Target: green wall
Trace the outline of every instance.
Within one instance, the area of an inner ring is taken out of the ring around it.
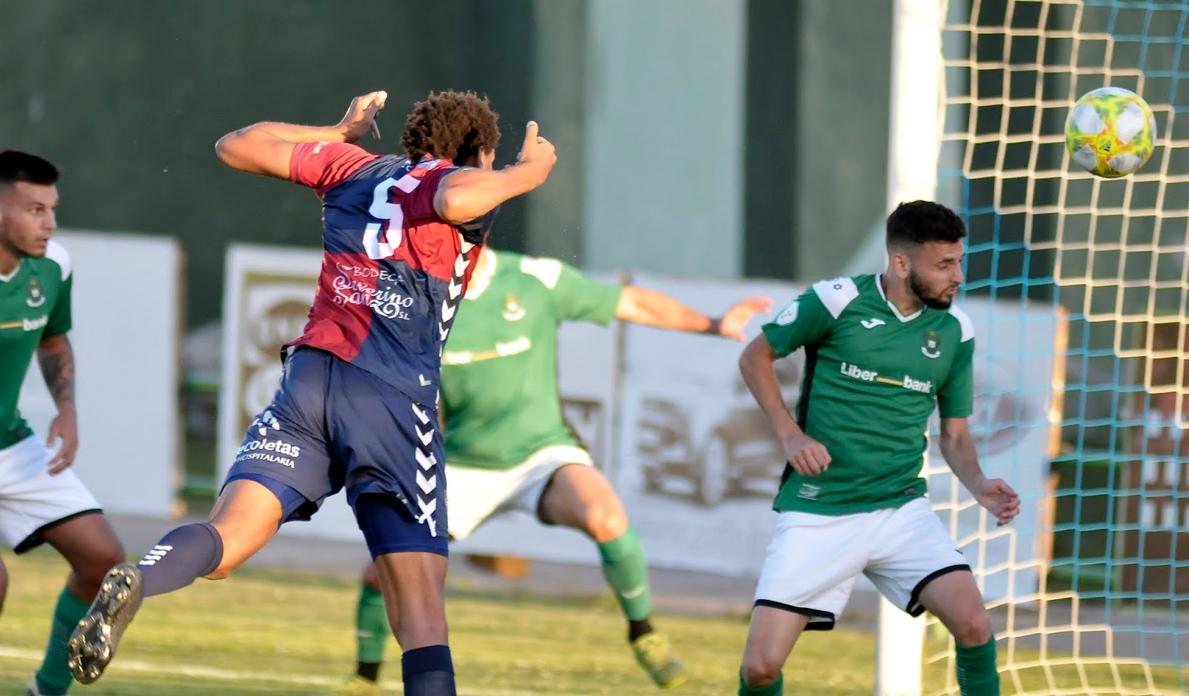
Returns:
[[[489,95],[502,120],[501,158],[514,158],[528,114],[533,33],[530,4],[516,0],[404,2],[361,0],[347,4],[307,0],[258,0],[248,2],[45,0],[26,2],[0,2],[0,65],[4,66],[4,89],[0,91],[0,144],[45,154],[63,168],[61,226],[175,235],[188,253],[188,324],[198,324],[218,317],[225,243],[236,240],[309,246],[318,244],[319,216],[317,199],[291,185],[228,171],[214,158],[213,145],[220,134],[263,119],[322,124],[337,121],[352,96],[373,89],[387,89],[390,107],[380,118],[385,140],[365,147],[396,151],[407,107],[432,88],[475,89]],[[514,203],[503,210],[500,231],[506,246],[522,246],[524,206]]]
[[[219,317],[224,247],[231,241],[317,246],[319,230],[317,199],[293,186],[226,170],[213,156],[213,142],[228,130],[263,119],[323,124],[338,120],[352,95],[386,88],[391,106],[380,120],[386,138],[371,149],[396,150],[407,107],[431,89],[474,89],[489,95],[502,120],[501,161],[515,157],[527,118],[537,118],[561,156],[551,181],[538,193],[503,207],[494,242],[508,248],[558,256],[579,266],[632,265],[670,273],[747,275],[809,279],[838,272],[853,248],[884,211],[891,0],[736,0],[690,4],[669,0],[499,0],[363,0],[345,5],[324,0],[195,1],[0,0],[0,58],[5,82],[0,94],[0,146],[44,153],[64,169],[62,226],[173,235],[187,251],[187,323],[193,327]],[[606,239],[594,223],[623,191],[623,164],[643,153],[675,173],[648,191],[654,202],[634,217],[666,228],[665,233],[619,229],[614,216]],[[609,113],[608,85],[633,85],[625,109],[660,105],[628,122]],[[643,232],[658,235],[644,264],[625,249]],[[702,168],[686,187],[680,177],[691,167]],[[632,126],[606,137],[608,123]],[[676,154],[657,149],[660,143],[672,143]],[[647,74],[662,82],[649,90]]]
[[[795,277],[806,280],[841,273],[848,259],[876,225],[881,225],[888,211],[886,202],[892,15],[892,0],[807,0],[799,3],[797,77],[797,140],[794,159],[798,164],[795,221],[796,232]]]

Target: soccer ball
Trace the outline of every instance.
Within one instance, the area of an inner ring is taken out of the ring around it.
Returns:
[[[1103,87],[1089,92],[1081,97],[1070,111],[1065,124],[1065,135],[1067,148],[1074,162],[1091,173],[1104,178],[1117,178],[1133,173],[1145,164],[1153,152],[1153,143],[1156,137],[1156,123],[1151,108],[1142,98],[1128,90],[1116,87]]]

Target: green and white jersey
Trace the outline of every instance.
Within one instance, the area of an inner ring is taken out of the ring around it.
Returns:
[[[581,320],[606,325],[613,321],[622,288],[594,281],[556,259],[526,257],[517,254],[485,250],[487,267],[473,276],[443,354],[440,395],[445,422],[445,449],[448,465],[505,470],[521,463],[537,450],[550,445],[579,445],[563,418],[558,385],[558,329],[563,320]]]
[[[71,327],[71,265],[66,249],[56,242],[50,240],[45,257],[25,257],[9,275],[0,275],[0,450],[29,436],[31,431],[17,409],[20,390],[32,359],[42,338],[67,333]]]
[[[926,481],[919,476],[926,447],[927,421],[936,405],[942,417],[967,417],[972,410],[974,333],[971,320],[956,306],[946,310],[924,308],[906,317],[887,300],[877,276],[867,275],[817,282],[762,329],[775,354],[784,356],[804,346],[806,364],[796,418],[803,431],[824,445],[833,459],[824,474],[805,478],[789,468],[775,501],[775,510],[841,515],[899,506],[926,494]]]

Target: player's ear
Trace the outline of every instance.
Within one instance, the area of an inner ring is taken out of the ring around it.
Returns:
[[[902,247],[896,246],[888,248],[890,266],[895,275],[902,280],[908,278],[911,268],[911,261],[906,249]]]

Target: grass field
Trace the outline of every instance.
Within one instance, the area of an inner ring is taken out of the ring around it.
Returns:
[[[246,571],[225,582],[201,581],[183,591],[147,601],[107,674],[92,687],[76,686],[74,693],[113,696],[199,696],[253,694],[321,694],[344,677],[354,667],[353,616],[357,587],[354,577],[253,571]],[[658,694],[636,665],[626,645],[624,623],[609,597],[580,600],[541,599],[506,593],[479,593],[452,584],[448,602],[451,637],[462,695],[487,696],[519,694]],[[4,556],[12,578],[4,615],[0,619],[0,694],[20,694],[39,660],[52,608],[67,568],[52,552],[36,552],[24,557]],[[691,672],[691,681],[675,694],[733,694],[747,624],[742,616],[696,618],[661,615],[656,622],[670,634]],[[867,632],[838,630],[804,639],[786,674],[789,693],[836,694],[871,694],[874,643]],[[383,672],[389,693],[400,693],[398,661]],[[400,657],[393,640],[388,655]]]
[[[224,582],[199,581],[190,589],[148,601],[122,645],[120,655],[101,681],[89,687],[75,686],[74,695],[114,696],[197,696],[263,694],[322,695],[344,678],[354,665],[353,619],[357,587],[354,576],[248,570]],[[609,595],[585,600],[532,597],[512,592],[478,592],[454,582],[448,596],[451,634],[461,694],[475,696],[550,694],[657,694],[626,649],[623,622]],[[19,694],[39,662],[51,611],[67,568],[52,552],[41,551],[22,557],[4,556],[12,577],[5,613],[0,618],[0,695]],[[873,687],[874,637],[867,632],[838,629],[804,636],[785,671],[787,693],[820,695],[871,694]],[[700,617],[660,615],[656,623],[669,632],[691,672],[691,681],[674,694],[735,694],[737,666],[747,628],[744,616]],[[1056,686],[1078,694],[1078,669],[1066,667],[1049,670],[1038,668],[1021,673],[1024,693],[1047,694]],[[1175,667],[1153,667],[1155,692],[1176,694],[1182,681]],[[1142,669],[1125,665],[1120,671],[1122,682],[1146,694]],[[947,681],[943,666],[934,664],[926,667],[927,683],[941,689]],[[400,693],[398,666],[390,664],[384,676],[387,693]],[[1115,684],[1106,667],[1096,667],[1094,684]],[[1004,675],[1003,694],[1019,693],[1008,675]],[[393,640],[388,655],[395,660],[400,655]],[[931,639],[930,653],[945,647]]]

